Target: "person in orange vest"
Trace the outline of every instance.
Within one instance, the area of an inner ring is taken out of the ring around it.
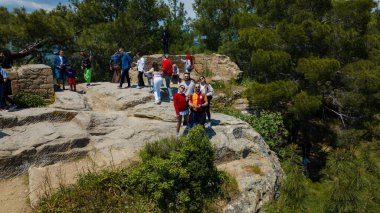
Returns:
[[[194,89],[195,87],[195,90],[193,94],[189,97],[189,106],[191,107],[191,111],[190,120],[191,126],[195,126],[197,124],[204,126],[205,122],[205,109],[208,105],[208,100],[206,94],[202,94],[200,86],[200,84],[196,83]]]

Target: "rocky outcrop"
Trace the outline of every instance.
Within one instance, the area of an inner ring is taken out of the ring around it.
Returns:
[[[53,79],[53,73],[50,67],[46,65],[40,64],[34,64],[32,65],[24,65],[20,67],[12,69],[10,72],[10,77],[12,81],[12,90],[13,94],[17,94],[21,92],[36,94],[47,99],[54,96]]]
[[[81,94],[68,91],[56,93],[57,102],[46,109],[26,109],[11,113],[5,112],[0,112],[0,119],[2,127],[0,134],[0,178],[8,177],[27,172],[28,176],[29,200],[33,206],[37,205],[40,198],[46,191],[56,188],[61,184],[73,184],[80,173],[116,166],[127,166],[132,162],[138,160],[138,151],[147,143],[175,135],[175,122],[174,109],[172,103],[163,101],[161,105],[154,105],[152,95],[147,88],[141,89],[117,89],[117,84],[101,83],[87,89],[82,85],[77,86],[86,90]],[[241,193],[239,197],[229,202],[224,211],[241,212],[258,212],[264,203],[273,199],[277,192],[282,173],[280,165],[275,153],[271,152],[261,136],[246,123],[231,116],[215,113],[213,117],[213,127],[206,130],[215,148],[218,168],[226,171],[236,178]],[[76,99],[80,102],[77,108],[71,106],[65,102]]]
[[[198,79],[199,75],[204,75],[208,77],[211,81],[221,81],[238,80],[242,78],[243,73],[237,65],[236,63],[231,60],[228,56],[216,54],[193,54],[194,60],[194,70],[191,72],[192,78]],[[180,60],[185,58],[185,55],[169,55],[169,59],[175,64],[179,67],[180,73],[184,73],[184,63]],[[153,62],[158,62],[156,63],[161,64],[162,59],[162,55],[158,54],[156,55],[152,55],[146,56],[147,62],[147,67],[150,68]]]

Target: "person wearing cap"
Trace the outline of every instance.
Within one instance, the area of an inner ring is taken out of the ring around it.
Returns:
[[[126,77],[127,80],[128,86],[127,88],[130,88],[131,86],[129,74],[129,71],[131,67],[132,59],[130,55],[129,56],[128,51],[124,51],[121,47],[119,50],[119,52],[121,56],[121,63],[122,71],[120,80],[120,84],[119,84],[118,88],[122,88],[122,86]]]
[[[72,69],[71,63],[66,65],[67,69],[66,70],[66,74],[68,78],[68,82],[70,87],[70,91],[72,91],[76,92],[76,82],[77,74],[76,70]]]
[[[180,127],[181,125],[183,116],[186,121],[186,124],[189,124],[189,112],[188,105],[185,94],[185,87],[184,85],[180,85],[178,89],[178,92],[174,95],[173,100],[173,102],[176,114],[177,120],[177,124],[176,133],[177,139],[179,136]]]

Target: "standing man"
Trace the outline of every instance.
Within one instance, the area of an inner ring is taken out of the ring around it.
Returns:
[[[138,59],[137,63],[138,77],[138,84],[137,88],[139,89],[145,87],[144,81],[143,78],[144,72],[146,72],[146,68],[145,59],[141,53],[141,51],[138,51],[136,55]]]
[[[7,72],[6,74],[5,69],[4,71],[0,65],[0,110],[1,110],[6,107],[5,100],[5,83],[8,77]]]
[[[161,40],[163,47],[163,52],[164,54],[168,54],[169,53],[168,49],[169,47],[169,43],[170,35],[168,29],[165,27],[164,27],[162,32],[161,35]]]
[[[118,83],[120,82],[121,68],[121,57],[118,51],[116,51],[111,57],[111,59],[109,63],[111,72],[112,72],[111,83]]]
[[[173,69],[172,62],[169,60],[167,55],[164,55],[162,63],[162,70],[163,76],[165,80],[165,85],[168,91],[169,95],[169,98],[172,102],[173,98],[172,91],[170,85],[171,78],[173,73]]]
[[[117,87],[121,89],[124,82],[124,79],[127,78],[128,87],[126,88],[130,88],[131,87],[130,80],[129,71],[131,67],[132,59],[129,54],[122,49],[121,47],[119,50],[119,51],[121,55],[122,72],[121,74],[120,85]]]
[[[91,85],[92,71],[92,65],[90,59],[87,54],[83,51],[81,51],[80,54],[81,60],[82,58],[82,63],[81,67],[84,72],[84,78],[87,83],[87,87]]]
[[[206,108],[208,104],[208,100],[206,95],[201,92],[200,88],[200,84],[195,84],[195,91],[189,99],[189,106],[191,107],[191,111],[190,120],[191,126],[194,126],[195,124],[199,124],[203,126],[204,126],[205,122],[205,106]]]
[[[187,99],[188,101],[188,99],[194,92],[194,88],[195,84],[193,80],[191,80],[190,75],[190,73],[185,73],[183,74],[184,76],[184,82],[181,83],[180,86],[183,85],[185,86],[185,90],[184,92]]]
[[[59,55],[55,57],[54,62],[55,72],[55,77],[57,81],[58,87],[61,83],[62,87],[62,90],[65,90],[64,83],[65,85],[65,79],[66,65],[68,62],[67,58],[63,55],[65,55],[63,50],[60,50],[59,53]]]

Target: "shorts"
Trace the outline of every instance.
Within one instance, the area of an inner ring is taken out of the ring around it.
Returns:
[[[184,115],[188,115],[189,114],[189,110],[187,109],[179,113],[179,115],[184,116]]]

